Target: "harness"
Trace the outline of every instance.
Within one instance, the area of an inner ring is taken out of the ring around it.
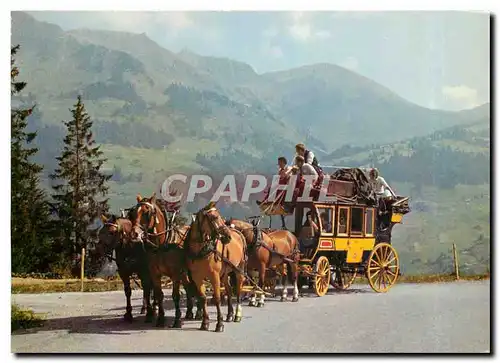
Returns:
[[[246,272],[235,265],[227,258],[224,255],[225,248],[230,242],[230,238],[222,234],[221,230],[227,226],[223,225],[216,227],[211,219],[209,219],[211,230],[210,236],[204,243],[200,251],[196,253],[191,252],[189,248],[189,243],[191,240],[191,234],[192,229],[191,227],[186,238],[186,243],[188,244],[185,249],[188,257],[192,260],[197,260],[205,258],[212,254],[221,259],[221,261],[229,265],[230,268],[246,278],[253,286],[263,294],[270,296],[273,295],[261,289]],[[242,233],[235,229],[231,229],[239,234],[243,245],[243,252],[245,265],[247,260],[247,248],[246,239]],[[206,216],[209,212],[218,210],[214,207],[207,210],[200,211]],[[220,241],[223,245],[223,249],[222,253],[217,250],[217,243]],[[196,223],[201,234],[201,223],[199,218],[196,218],[194,223]]]
[[[263,240],[262,235],[263,231],[258,227],[260,223],[260,215],[255,217],[249,217],[252,219],[257,219],[257,221],[252,221],[253,239],[251,244],[249,250],[253,251],[257,251],[257,249],[262,247],[269,251],[272,254],[277,255],[285,261],[292,263],[297,262],[293,259],[291,259],[283,254],[277,252],[275,247],[273,244],[273,248],[269,247]],[[295,258],[297,252],[301,252],[295,248],[292,252],[290,257]]]
[[[140,239],[144,242],[145,241],[154,251],[163,250],[168,250],[174,248],[183,248],[173,242],[174,238],[176,234],[181,235],[181,233],[178,228],[173,224],[177,213],[177,211],[174,212],[170,221],[162,210],[160,210],[166,223],[165,230],[161,232],[157,232],[156,226],[160,223],[157,213],[158,206],[146,201],[142,201],[137,204],[135,208],[140,208],[143,204],[151,208],[151,216],[146,227],[138,223],[139,228],[144,232],[146,238]],[[165,240],[156,245],[150,238],[154,238],[166,235]],[[187,231],[181,238],[181,240],[185,238],[187,234]]]

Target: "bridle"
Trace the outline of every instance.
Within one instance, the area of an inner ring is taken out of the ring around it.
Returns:
[[[174,211],[171,218],[167,219],[166,217],[157,205],[146,200],[141,200],[133,209],[137,214],[143,206],[148,206],[148,212],[141,211],[140,219],[137,215],[135,220],[139,219],[139,223],[134,222],[134,226],[139,227],[143,234],[143,238],[140,238],[142,242],[147,242],[151,247],[157,248],[161,245],[170,245],[176,232],[180,233],[176,227],[174,221],[177,215],[178,211]],[[163,231],[157,232],[156,227],[160,222],[158,216],[158,212],[163,216],[165,223],[165,230]],[[162,237],[160,236],[166,235],[164,241],[159,243],[157,246],[150,238]],[[141,221],[144,216],[147,217],[147,222],[142,225]]]
[[[191,227],[186,238],[186,250],[189,257],[193,259],[201,259],[216,251],[217,242],[220,241],[223,245],[227,245],[230,241],[230,236],[224,232],[228,228],[224,222],[219,225],[216,222],[217,219],[222,219],[220,215],[212,216],[211,213],[218,210],[214,207],[211,208],[200,210],[193,218],[193,222],[197,225],[199,234],[201,235],[198,243],[203,245],[201,250],[197,253],[191,252],[189,248],[190,243],[194,242],[190,236],[193,228]],[[203,216],[209,224],[210,229],[209,234],[203,233],[202,222],[202,218],[198,217]]]
[[[116,249],[118,245],[124,245],[126,241],[125,233],[123,233],[123,226],[117,222],[118,218],[115,218],[112,222],[110,221],[104,222],[101,228],[111,227],[115,227],[116,231],[112,232],[107,229],[106,230],[107,235],[111,238],[113,242],[104,244],[105,249],[104,252],[105,257],[107,257],[110,262],[115,259],[110,252]]]

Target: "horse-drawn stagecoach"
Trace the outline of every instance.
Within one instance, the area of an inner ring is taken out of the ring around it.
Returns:
[[[280,274],[284,286],[287,272],[294,286],[292,302],[299,301],[299,288],[306,284],[313,287],[318,296],[325,295],[330,284],[336,289],[347,289],[353,282],[357,274],[365,274],[372,288],[378,292],[385,292],[396,282],[399,272],[399,259],[391,243],[391,230],[394,225],[401,222],[403,215],[410,211],[407,197],[397,197],[389,200],[377,198],[363,171],[355,168],[338,170],[328,177],[329,183],[324,195],[320,190],[312,190],[311,201],[274,202],[260,204],[263,214],[268,216],[279,215],[284,219],[294,215],[294,231],[263,229],[259,228],[260,217],[254,219],[252,224],[239,220],[224,220],[214,202],[210,203],[195,214],[190,225],[176,225],[175,218],[179,207],[175,202],[170,211],[161,207],[154,194],[150,199],[137,196],[137,205],[129,210],[126,216],[103,219],[106,226],[101,233],[102,247],[109,254],[114,250],[127,297],[126,319],[131,320],[130,283],[129,277],[134,271],[139,273],[144,289],[144,307],[147,321],[152,321],[153,311],[150,301],[151,289],[158,307],[157,326],[165,324],[161,280],[162,275],[170,276],[173,284],[172,295],[176,311],[173,327],[182,327],[179,286],[184,285],[187,295],[186,319],[202,319],[201,330],[207,330],[209,323],[204,285],[206,279],[210,280],[218,313],[216,331],[224,331],[221,308],[221,284],[228,298],[228,313],[226,321],[241,321],[241,308],[240,301],[244,279],[249,284],[245,287],[254,292],[250,305],[264,306],[265,282],[272,286]],[[234,291],[237,301],[236,312],[232,308],[231,297]],[[198,300],[196,317],[192,313],[194,297]],[[282,291],[282,301],[286,300],[287,289],[285,285]],[[253,271],[258,271],[258,283],[253,281]],[[126,262],[131,259],[137,262],[135,267]],[[260,294],[260,301],[256,302],[256,293]]]
[[[374,194],[363,171],[359,169],[340,169],[330,176],[328,187],[325,194],[330,201],[318,201],[317,195],[311,202],[295,202],[290,205],[278,205],[271,203],[261,204],[261,211],[271,217],[275,215],[292,216],[294,223],[293,232],[301,242],[301,257],[299,263],[299,285],[310,285],[319,297],[325,295],[330,285],[339,290],[348,289],[358,275],[365,275],[374,292],[386,292],[393,286],[399,275],[399,259],[396,251],[391,243],[391,232],[394,225],[402,222],[402,216],[410,211],[407,197],[397,197],[392,200],[378,201]]]

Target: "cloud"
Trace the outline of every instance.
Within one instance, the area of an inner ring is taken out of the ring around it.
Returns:
[[[274,58],[282,58],[283,56],[284,55],[282,50],[281,47],[277,46],[270,46],[268,50],[269,54]]]
[[[305,23],[298,23],[294,24],[289,27],[289,31],[293,38],[294,38],[300,41],[308,41],[311,36],[311,27],[309,24]]]
[[[273,27],[270,28],[268,28],[263,31],[262,32],[262,36],[265,38],[273,38],[279,35],[279,31],[277,28]]]
[[[264,30],[261,34],[263,39],[261,45],[261,52],[264,56],[268,56],[275,59],[283,58],[284,53],[281,47],[277,43],[276,39],[281,32],[275,27],[271,27]]]
[[[340,65],[340,66],[350,70],[357,70],[359,66],[359,62],[357,58],[353,57],[348,57],[338,64]]]
[[[305,42],[313,40],[323,40],[327,39],[331,37],[331,33],[327,30],[323,29],[317,29],[314,25],[314,14],[310,13],[298,12],[291,12],[288,16],[288,24],[287,28],[290,35],[296,40],[300,42]]]
[[[478,95],[478,91],[465,85],[460,85],[456,86],[446,86],[442,87],[442,93],[444,97],[446,102],[449,104],[450,108],[459,109],[473,108],[480,105]]]

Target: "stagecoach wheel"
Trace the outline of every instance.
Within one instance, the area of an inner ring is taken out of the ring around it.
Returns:
[[[330,265],[328,259],[324,256],[320,256],[315,265],[315,271],[314,286],[316,294],[320,297],[325,295],[327,293],[330,282],[331,273],[330,269]]]
[[[335,289],[340,290],[345,290],[349,288],[351,286],[355,279],[357,274],[357,270],[355,269],[352,271],[347,271],[337,266],[334,278],[331,280],[331,284]]]
[[[399,271],[399,259],[396,251],[389,243],[379,243],[374,248],[370,254],[368,259],[366,272],[369,283],[372,289],[377,292],[387,292],[395,283],[398,277]]]

